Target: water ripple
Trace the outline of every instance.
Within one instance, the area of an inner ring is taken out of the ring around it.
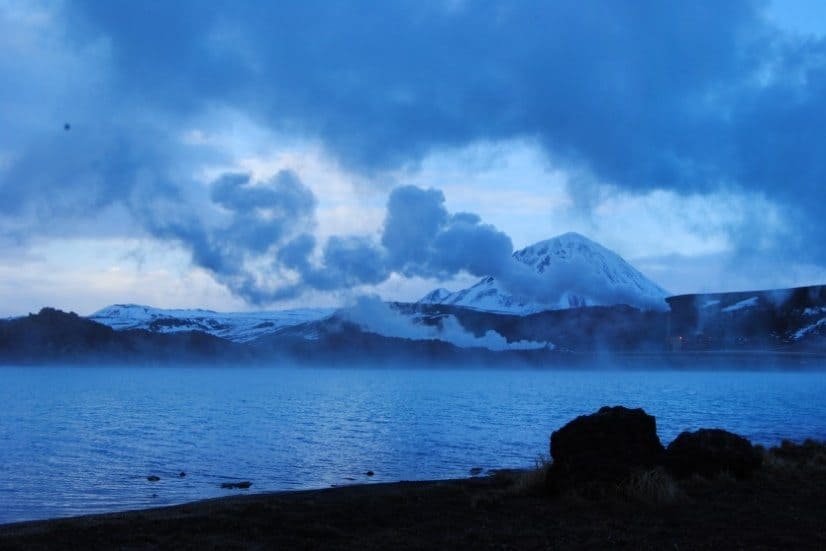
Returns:
[[[657,416],[659,436],[667,443],[681,431],[720,425],[764,444],[776,444],[782,438],[826,438],[826,380],[823,373],[734,373],[500,370],[240,369],[150,368],[3,368],[0,374],[0,522],[6,522],[165,505],[233,493],[220,488],[221,481],[252,480],[254,491],[313,488],[350,483],[461,477],[471,468],[530,467],[539,454],[547,454],[549,433],[576,416],[610,403],[643,408]],[[146,479],[150,474],[161,477],[156,483]]]

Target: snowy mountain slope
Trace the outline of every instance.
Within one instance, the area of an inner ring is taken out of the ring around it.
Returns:
[[[669,293],[648,279],[614,252],[577,233],[568,233],[543,241],[515,252],[512,259],[528,266],[538,277],[536,282],[544,288],[520,290],[518,294],[508,289],[494,277],[485,277],[471,287],[445,296],[444,290],[438,289],[430,293],[419,302],[423,304],[445,304],[492,312],[526,315],[543,311],[585,306],[624,304],[644,309],[662,310],[666,308],[665,298]],[[550,301],[539,297],[554,297]]]
[[[450,294],[438,302],[431,302],[431,304],[444,304],[469,308],[488,312],[526,315],[554,308],[526,298],[521,298],[506,290],[492,275],[484,278],[469,288]]]
[[[757,296],[747,298],[732,305],[721,309],[722,312],[734,312],[745,309],[750,308],[756,308],[759,304],[759,300]]]
[[[159,333],[172,333],[186,331],[199,331],[235,342],[247,342],[264,335],[277,332],[282,328],[319,320],[330,316],[335,310],[328,308],[312,308],[265,312],[246,312],[224,313],[198,309],[189,310],[163,309],[131,304],[119,304],[106,307],[91,315],[89,319],[108,326],[116,330],[143,329]]]
[[[448,289],[442,288],[437,288],[426,295],[418,302],[421,304],[439,304],[452,294]]]

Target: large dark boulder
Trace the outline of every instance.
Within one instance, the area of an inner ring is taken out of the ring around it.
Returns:
[[[552,434],[550,448],[553,464],[548,476],[548,489],[553,492],[572,486],[603,486],[618,482],[627,477],[633,471],[649,469],[662,463],[664,451],[656,432],[656,420],[641,409],[631,409],[620,406],[612,407],[605,406],[595,413],[578,417]]]
[[[747,439],[722,429],[701,429],[694,432],[682,432],[666,449],[666,466],[673,475],[684,478],[695,474],[707,477],[713,477],[722,473],[728,473],[740,479],[747,478],[762,464],[762,455]]]

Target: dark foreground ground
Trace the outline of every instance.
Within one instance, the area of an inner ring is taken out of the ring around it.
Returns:
[[[574,493],[553,498],[542,496],[542,472],[500,473],[487,477],[453,481],[380,484],[291,493],[247,495],[150,510],[0,526],[0,549],[501,549],[750,549],[826,549],[826,456],[820,448],[800,458],[783,458],[766,452],[765,464],[753,479],[741,482],[725,475],[709,480],[698,478],[677,482],[662,473],[612,490],[602,497],[586,499]]]

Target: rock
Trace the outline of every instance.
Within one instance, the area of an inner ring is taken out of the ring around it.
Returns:
[[[469,472],[471,476],[476,476],[482,473],[483,469],[480,467],[472,467]]]
[[[656,433],[656,422],[654,417],[647,414],[641,409],[631,409],[620,406],[612,407],[605,406],[595,413],[578,417],[558,430],[552,433],[550,451],[554,462],[548,472],[547,489],[553,493],[570,486],[606,486],[620,481],[634,471],[649,469],[663,462],[664,449]]]
[[[249,481],[243,481],[239,482],[227,482],[221,483],[221,489],[248,489],[253,484]]]
[[[701,429],[694,432],[682,432],[668,447],[666,453],[666,466],[673,475],[679,477],[686,477],[696,474],[706,477],[711,477],[727,472],[740,479],[747,478],[762,464],[762,456],[747,439],[722,429]]]
[[[375,473],[371,470],[367,470],[365,474],[366,476],[370,477],[374,476]]]
[[[147,480],[151,482],[156,482],[160,480],[160,477],[155,475],[149,475],[148,477],[147,475]]]

